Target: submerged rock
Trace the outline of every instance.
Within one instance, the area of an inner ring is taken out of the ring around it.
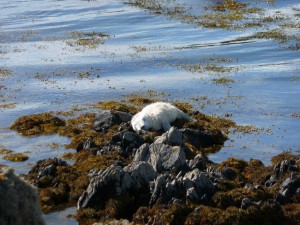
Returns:
[[[26,224],[35,225],[43,225],[45,224],[42,218],[42,214],[40,209],[38,196],[37,191],[34,187],[24,182],[24,181],[14,174],[13,169],[9,168],[0,168],[0,224],[3,225],[22,225]]]

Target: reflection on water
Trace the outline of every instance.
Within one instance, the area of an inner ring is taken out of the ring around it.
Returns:
[[[21,116],[39,112],[68,110],[75,106],[82,106],[109,99],[119,99],[133,92],[143,91],[152,89],[170,94],[169,100],[179,100],[188,101],[205,113],[221,116],[233,114],[231,119],[242,125],[254,125],[259,131],[252,134],[233,133],[220,152],[210,156],[214,161],[221,161],[231,156],[247,159],[258,158],[268,165],[272,156],[283,151],[290,151],[299,154],[300,123],[299,118],[300,108],[300,62],[299,51],[288,49],[277,40],[253,37],[257,31],[264,31],[264,27],[234,30],[211,29],[180,22],[176,17],[160,15],[125,4],[118,0],[108,1],[77,1],[32,0],[16,1],[2,0],[0,12],[0,145],[16,152],[26,152],[30,157],[29,161],[22,163],[8,163],[0,158],[0,163],[5,163],[16,168],[17,172],[26,172],[31,166],[27,164],[44,158],[61,156],[66,150],[62,147],[70,140],[57,136],[24,138],[7,129],[15,119]],[[260,1],[265,8],[264,14],[273,15],[279,12],[284,16],[300,13],[298,0],[279,1],[270,4]],[[235,82],[216,84],[213,80],[223,77],[228,78]],[[299,33],[299,27],[289,28],[291,32]],[[50,147],[52,143],[59,143],[59,147],[54,149]],[[107,34],[106,40],[98,39],[102,34]],[[268,29],[272,29],[277,23],[273,21]],[[88,40],[94,41],[97,45],[89,45]],[[293,20],[299,21],[299,17],[294,16]],[[230,69],[222,71],[222,67]]]

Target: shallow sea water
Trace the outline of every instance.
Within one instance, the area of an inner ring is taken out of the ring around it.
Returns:
[[[19,152],[24,152],[30,157],[28,161],[21,163],[10,163],[0,158],[0,164],[6,164],[15,168],[17,173],[26,173],[32,164],[40,159],[60,156],[67,151],[63,146],[69,142],[68,138],[55,135],[31,137],[22,137],[7,128],[20,116],[49,111],[69,110],[73,107],[82,107],[91,105],[104,100],[119,100],[134,92],[144,92],[148,90],[167,93],[166,100],[178,100],[190,102],[202,112],[223,117],[227,114],[233,114],[229,118],[241,125],[252,125],[260,130],[252,134],[235,133],[230,135],[221,151],[209,156],[213,161],[220,162],[229,157],[238,157],[248,160],[256,157],[269,166],[271,157],[284,151],[300,154],[300,51],[284,49],[278,41],[263,39],[244,39],[259,28],[241,30],[211,29],[183,23],[175,18],[155,14],[129,5],[119,0],[101,0],[90,1],[68,0],[63,1],[47,0],[26,0],[18,1],[2,0],[0,10],[0,68],[11,71],[10,75],[0,74],[0,104],[12,104],[11,108],[0,107],[0,146]],[[187,65],[199,62],[210,63],[210,58],[230,58],[231,62],[221,64],[234,69],[226,73],[218,74],[209,71],[197,72],[189,71],[177,65]],[[257,1],[267,14],[272,15],[279,11],[286,16],[300,13],[300,5],[297,0],[279,1],[269,4],[265,1]],[[96,47],[86,47],[75,44],[75,34],[98,32],[111,35]],[[71,208],[61,213],[53,213],[46,216],[47,224],[77,224],[74,220],[64,216],[69,213],[74,213],[75,209]],[[233,79],[234,83],[216,84],[212,79],[223,77]],[[204,97],[205,100],[194,101],[193,98]],[[59,144],[55,149],[50,145],[54,143]],[[269,28],[259,29],[272,29],[272,23]],[[194,1],[185,1],[187,4]]]

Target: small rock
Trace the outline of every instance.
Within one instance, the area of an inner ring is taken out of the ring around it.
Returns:
[[[247,209],[252,203],[252,201],[248,198],[243,198],[242,202],[241,203],[241,209]]]

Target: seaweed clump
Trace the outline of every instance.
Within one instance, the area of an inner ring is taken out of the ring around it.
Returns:
[[[19,133],[25,136],[44,134],[52,134],[57,132],[59,128],[65,125],[65,121],[62,119],[53,115],[52,113],[40,113],[42,114],[37,114],[26,116],[21,117],[14,122],[10,129],[15,130]]]
[[[14,162],[19,162],[26,161],[29,157],[27,155],[20,153],[12,153],[14,154],[10,154],[3,156],[3,159]]]

